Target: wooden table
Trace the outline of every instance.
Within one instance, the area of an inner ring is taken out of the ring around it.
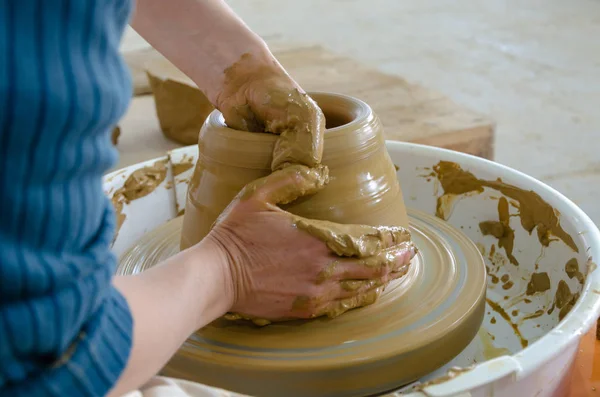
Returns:
[[[494,124],[490,118],[458,104],[435,90],[409,82],[397,76],[386,74],[347,57],[342,56],[318,46],[294,47],[274,44],[274,52],[278,59],[306,91],[328,91],[351,95],[367,102],[381,118],[387,139],[411,142],[447,148],[491,159],[493,158]],[[121,132],[118,147],[121,154],[120,163],[114,168],[119,168],[162,155],[167,151],[180,146],[164,137],[159,128],[152,96],[136,96],[120,124]],[[153,49],[143,49],[125,54],[138,85],[144,81],[145,73],[142,66],[145,60],[158,56]]]

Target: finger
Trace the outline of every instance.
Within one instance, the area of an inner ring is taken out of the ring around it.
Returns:
[[[313,99],[305,93],[295,88],[290,91],[283,91],[274,93],[270,103],[285,103],[285,119],[276,118],[267,121],[265,131],[280,135],[274,146],[272,165],[272,171],[284,168],[290,164],[300,164],[313,167],[321,163],[323,151],[323,143],[325,128],[325,118],[321,110]]]
[[[299,217],[294,218],[296,226],[300,229],[304,230],[313,236],[326,243],[329,249],[337,255],[342,256],[349,257],[353,256],[363,258],[374,256],[386,249],[403,242],[410,241],[410,232],[405,228],[398,226],[376,226],[340,224],[326,221],[312,220]]]
[[[391,281],[405,276],[410,266],[406,265],[393,271],[378,279],[370,280],[345,280],[341,282],[334,281],[330,281],[331,285],[324,288],[327,292],[315,298],[299,297],[294,303],[294,307],[295,315],[304,318],[313,318],[325,315],[331,317],[335,317],[353,308],[372,304],[384,290],[387,284]]]
[[[321,284],[330,280],[336,281],[349,280],[366,280],[380,278],[391,272],[397,271],[403,267],[408,265],[417,252],[416,246],[412,242],[408,241],[399,244],[391,248],[385,250],[375,256],[364,259],[358,259],[338,258],[333,260],[317,275],[317,284]]]
[[[334,318],[354,308],[367,306],[373,304],[384,290],[384,286],[380,286],[371,289],[364,293],[345,298],[331,302],[317,312],[313,317],[317,317],[325,315],[330,318]]]
[[[373,288],[384,287],[392,281],[401,278],[407,274],[411,264],[407,264],[391,271],[385,275],[377,279],[343,280],[335,283],[337,284],[337,299],[343,299],[358,295],[363,294],[373,289]]]
[[[248,104],[244,104],[225,109],[222,112],[226,125],[230,128],[237,130],[253,132],[263,132],[265,127],[263,123],[256,117],[256,115]]]
[[[313,194],[322,189],[328,183],[328,168],[322,165],[312,168],[301,165],[293,165],[252,182],[245,187],[240,194],[241,199],[253,198],[266,203],[275,204],[286,204],[291,202],[302,196]]]

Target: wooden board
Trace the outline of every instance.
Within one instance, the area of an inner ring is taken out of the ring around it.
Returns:
[[[278,44],[274,49],[274,54],[306,91],[330,91],[351,95],[363,100],[373,107],[383,123],[387,139],[419,143],[461,151],[489,159],[493,159],[494,124],[489,118],[457,104],[438,92],[407,81],[399,77],[383,73],[354,60],[334,53],[319,46],[287,48]],[[161,155],[179,145],[166,139],[160,132],[152,97],[140,95],[133,100],[127,113],[120,123],[122,133],[117,146],[121,154],[118,168]],[[146,48],[123,54],[131,67],[136,92],[145,92],[145,73],[143,69],[144,59],[154,59],[158,55],[154,50]]]
[[[412,84],[399,77],[383,73],[349,58],[335,54],[319,46],[275,51],[275,56],[306,91],[328,91],[346,94],[356,97],[368,103],[378,115],[383,123],[387,139],[419,143],[465,152],[489,159],[493,159],[494,123],[487,117],[457,104],[440,93],[416,84]]]

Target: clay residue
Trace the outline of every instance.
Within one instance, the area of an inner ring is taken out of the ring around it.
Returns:
[[[490,360],[499,357],[507,355],[511,355],[511,351],[506,348],[500,347],[496,347],[494,344],[494,336],[482,327],[478,333],[482,346],[482,352],[485,360]]]
[[[483,235],[491,235],[498,239],[498,246],[504,249],[509,260],[513,265],[518,266],[519,264],[517,260],[513,255],[514,241],[515,235],[514,231],[510,226],[510,217],[508,201],[503,197],[501,197],[498,202],[498,207],[499,221],[485,221],[478,224]]]
[[[159,161],[150,166],[135,170],[125,181],[123,187],[115,192],[115,195],[120,194],[129,202],[146,196],[152,192],[164,181],[167,172],[166,161]]]
[[[328,280],[331,278],[339,262],[338,260],[335,260],[330,263],[321,271],[317,277],[316,284],[319,285]]]
[[[135,170],[125,181],[122,187],[115,191],[111,200],[116,214],[116,228],[113,243],[116,239],[119,231],[125,220],[126,216],[123,212],[124,205],[132,201],[145,196],[149,194],[153,191],[163,182],[166,177],[167,170],[166,165],[166,161],[156,161],[153,165]]]
[[[191,162],[181,162],[183,163],[178,163],[172,164],[172,168],[173,176],[177,176],[190,169],[194,166]]]
[[[589,257],[586,265],[587,269],[587,274],[589,274],[593,272],[597,269],[598,265],[595,263],[591,257]]]
[[[574,251],[580,252],[573,239],[562,227],[559,220],[559,213],[536,193],[532,191],[528,191],[506,183],[499,179],[493,181],[480,179],[470,172],[464,170],[455,162],[441,161],[432,168],[445,193],[437,199],[436,215],[444,219],[443,214],[451,213],[447,208],[443,208],[445,203],[453,202],[449,198],[471,193],[476,194],[481,193],[487,188],[495,190],[512,199],[517,203],[520,211],[519,215],[522,227],[531,234],[536,228],[538,239],[543,246],[548,246],[551,240],[550,235],[557,237]]]
[[[118,144],[118,140],[121,134],[121,130],[119,126],[117,126],[112,130],[111,137],[112,144],[116,146]]]
[[[417,392],[422,391],[428,387],[435,385],[441,384],[453,379],[462,374],[471,371],[475,366],[470,366],[468,367],[453,367],[449,369],[446,375],[441,376],[430,381],[425,382],[414,386],[413,391]]]
[[[548,275],[545,271],[540,273],[532,273],[530,280],[527,285],[526,294],[530,296],[539,293],[545,292],[551,288],[550,280]]]
[[[114,243],[123,224],[126,218],[126,214],[123,213],[124,199],[122,195],[114,194],[111,200],[114,208],[116,220],[115,231],[113,238],[112,243]]]
[[[581,285],[583,285],[585,281],[585,277],[581,271],[580,273],[578,262],[576,258],[572,258],[566,263],[565,267],[565,271],[570,279],[576,278],[578,280]]]
[[[338,256],[364,258],[364,265],[369,266],[376,265],[380,261],[376,259],[378,255],[387,256],[386,249],[390,247],[400,247],[414,251],[416,254],[416,248],[411,241],[410,232],[405,228],[398,226],[395,227],[383,226],[376,227],[364,225],[345,225],[324,221],[311,220],[297,217],[295,221],[296,227],[305,231],[322,241],[326,243],[329,249]],[[375,259],[375,263],[370,262]]]
[[[552,306],[548,309],[548,314],[552,314],[555,308],[559,309],[558,317],[560,322],[568,314],[579,298],[579,293],[572,293],[568,285],[564,280],[560,280],[558,284],[554,299]]]
[[[544,314],[544,310],[539,309],[533,313],[525,315],[522,319],[522,321],[538,318]]]
[[[513,331],[519,340],[522,347],[525,348],[528,346],[528,342],[523,336],[518,327],[512,320],[508,313],[497,303],[486,297],[486,301],[490,307],[504,319],[511,327]]]

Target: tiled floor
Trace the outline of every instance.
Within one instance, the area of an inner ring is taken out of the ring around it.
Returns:
[[[294,1],[272,0],[229,0],[232,6],[250,26],[270,42],[279,41],[320,44],[389,72],[440,90],[458,102],[490,115],[497,121],[496,160],[545,181],[572,199],[600,225],[600,204],[596,204],[600,191],[600,0],[450,0],[431,2],[416,0],[312,0]]]

